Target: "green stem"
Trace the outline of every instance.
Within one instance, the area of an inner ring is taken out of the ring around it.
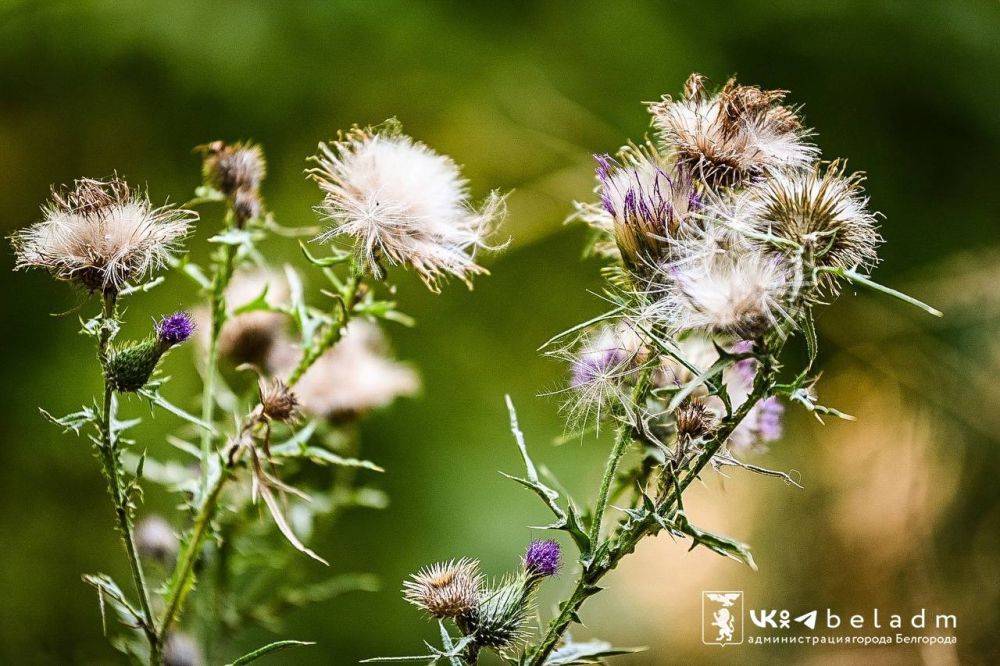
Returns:
[[[214,420],[216,378],[218,370],[218,345],[219,337],[227,315],[225,293],[234,271],[235,246],[226,244],[220,248],[218,260],[215,265],[211,288],[210,305],[211,329],[202,392],[201,419],[205,424],[212,424]],[[209,460],[213,449],[213,433],[204,427],[201,431],[200,444],[201,453],[200,488],[203,495],[208,489]],[[226,228],[232,228],[234,218],[231,208],[226,213]]]
[[[597,548],[600,537],[601,526],[608,502],[610,490],[619,463],[633,441],[631,424],[624,423],[620,426],[615,443],[609,455],[596,502],[592,519],[589,537],[592,551]]]
[[[160,623],[159,635],[165,636],[175,620],[191,587],[191,579],[203,542],[216,511],[223,487],[232,475],[238,460],[219,458],[220,469],[218,477],[208,487],[199,506],[191,533],[177,560],[166,599],[166,607]],[[344,289],[341,314],[306,351],[287,382],[291,388],[320,356],[340,339],[349,320],[359,292],[360,282],[356,276],[352,276]]]
[[[621,531],[606,544],[597,545],[592,538],[592,554],[589,565],[585,566],[570,597],[560,605],[560,612],[550,623],[545,633],[536,646],[525,653],[528,657],[526,663],[532,666],[541,666],[556,647],[567,629],[578,617],[578,613],[587,599],[600,591],[598,584],[603,577],[615,568],[624,557],[632,552],[643,537],[656,533],[661,528],[653,515],[648,515],[643,520],[637,521]],[[775,383],[775,370],[768,362],[758,374],[750,395],[731,416],[725,419],[694,465],[678,483],[675,492],[665,496],[655,507],[655,515],[662,516],[675,504],[682,493],[701,472],[757,402],[769,394]],[[627,428],[627,443],[632,442],[632,430]]]
[[[116,416],[114,390],[108,378],[107,367],[110,345],[117,316],[117,293],[110,291],[104,294],[98,345],[98,358],[104,374],[104,385],[100,431],[100,457],[107,480],[116,518],[116,523],[124,544],[133,580],[139,599],[139,605],[143,616],[141,624],[150,647],[150,664],[162,663],[160,636],[156,631],[145,577],[134,539],[129,501],[125,490],[122,486],[120,453],[113,427]]]

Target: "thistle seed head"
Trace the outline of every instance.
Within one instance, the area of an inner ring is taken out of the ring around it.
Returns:
[[[459,560],[434,564],[424,568],[411,576],[403,585],[404,599],[433,617],[441,619],[445,618],[460,619],[464,622],[476,614],[480,599],[480,594],[484,579],[479,569],[479,561],[465,558]]]
[[[803,172],[778,174],[750,188],[737,200],[730,218],[734,226],[769,235],[792,243],[795,249],[776,244],[769,245],[768,251],[790,255],[802,248],[806,260],[814,266],[849,269],[868,269],[878,262],[877,249],[882,240],[877,227],[876,216],[867,209],[868,200],[863,191],[863,174],[846,175],[844,162],[834,162],[824,168],[819,167]]]
[[[320,144],[318,154],[313,158],[317,165],[309,174],[324,192],[324,200],[316,209],[331,225],[316,241],[326,242],[338,237],[348,237],[353,243],[358,257],[376,277],[383,276],[382,261],[412,266],[430,289],[437,292],[442,276],[452,275],[471,285],[472,276],[487,272],[473,259],[477,249],[490,249],[485,239],[505,214],[504,198],[493,192],[478,209],[470,203],[468,185],[454,161],[401,133],[397,127],[377,130],[356,127],[333,142]]]
[[[794,307],[792,281],[783,263],[777,259],[752,251],[705,257],[700,259],[661,267],[655,277],[651,292],[658,297],[646,310],[646,315],[676,331],[698,330],[744,338],[756,337],[776,328],[784,321],[792,319],[790,311]]]
[[[16,269],[39,267],[47,270],[58,279],[76,282],[91,291],[115,291],[146,276],[162,266],[188,232],[191,223],[198,218],[196,213],[167,206],[153,208],[146,193],[133,189],[122,179],[115,177],[107,180],[80,179],[71,187],[53,188],[51,199],[42,209],[43,220],[16,232],[11,238],[16,256]]]
[[[228,144],[222,141],[215,141],[198,148],[203,154],[202,172],[205,183],[231,197],[242,192],[256,194],[266,174],[266,161],[261,147],[257,144],[240,142]],[[244,219],[257,216],[251,215]]]
[[[679,166],[713,189],[742,186],[779,171],[800,169],[809,166],[819,154],[816,147],[804,141],[809,135],[794,110],[782,104],[787,92],[778,90],[766,91],[754,86],[742,86],[731,78],[717,94],[711,95],[705,90],[705,78],[698,74],[692,74],[685,84],[683,93],[677,100],[666,94],[660,101],[650,104],[650,111],[665,152],[673,156]]]
[[[298,381],[295,390],[302,411],[314,417],[337,421],[352,419],[371,410],[386,406],[399,397],[412,395],[418,391],[420,386],[419,376],[412,368],[392,358],[384,335],[377,325],[366,320],[356,319],[349,323],[340,341],[317,360]],[[272,348],[267,365],[274,374],[288,373],[298,361],[299,351],[289,342],[280,342]]]

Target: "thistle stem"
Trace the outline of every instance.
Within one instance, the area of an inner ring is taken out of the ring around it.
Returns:
[[[160,623],[159,634],[164,637],[176,618],[191,587],[191,579],[203,542],[216,511],[223,487],[231,477],[238,461],[235,457],[227,459],[220,456],[219,461],[220,469],[218,477],[209,485],[198,508],[192,530],[177,560],[166,599],[166,607]],[[353,273],[344,290],[342,306],[339,317],[330,324],[317,341],[308,347],[289,379],[288,384],[291,388],[327,349],[331,347],[342,337],[344,329],[350,320],[359,293],[360,281]]]
[[[219,337],[227,315],[225,293],[234,271],[235,247],[228,244],[221,246],[212,278],[209,309],[211,318],[209,343],[203,382],[201,412],[202,423],[212,424],[214,419],[216,377],[218,370],[218,347]],[[208,491],[208,465],[213,446],[213,432],[207,428],[201,430],[200,445],[201,458],[200,479],[200,488],[203,495]],[[234,221],[234,215],[231,209],[227,209],[225,223],[227,229],[232,228]]]
[[[770,393],[775,383],[775,370],[768,361],[758,374],[751,393],[735,412],[723,421],[712,440],[707,444],[693,466],[677,483],[677,489],[672,493],[664,496],[651,514],[620,531],[606,543],[598,547],[593,539],[591,562],[584,567],[569,598],[560,605],[560,612],[550,623],[545,633],[534,648],[526,651],[528,666],[542,666],[558,644],[569,625],[577,619],[580,610],[588,598],[600,591],[596,584],[627,555],[633,552],[639,541],[646,536],[656,534],[661,527],[655,517],[663,517],[676,503],[684,491],[700,473],[750,411],[754,405]],[[627,438],[619,438],[629,444],[632,440],[632,429],[625,428]]]
[[[607,507],[610,490],[618,465],[624,456],[633,440],[632,435],[632,429],[630,424],[622,424],[619,428],[614,446],[609,454],[594,510],[592,518],[589,536],[592,553],[598,545],[603,517]]]
[[[100,432],[100,458],[103,466],[115,512],[117,526],[124,544],[133,580],[139,599],[139,605],[143,616],[141,624],[150,648],[150,663],[155,665],[162,663],[160,635],[156,631],[143,569],[137,550],[132,529],[132,519],[127,492],[122,486],[120,453],[114,428],[116,413],[114,390],[108,377],[107,366],[110,354],[109,350],[117,315],[117,293],[113,291],[104,292],[98,343],[98,357],[104,376],[104,385],[101,420],[99,424]]]

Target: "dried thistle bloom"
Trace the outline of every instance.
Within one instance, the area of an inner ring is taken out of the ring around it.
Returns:
[[[140,555],[163,564],[171,562],[178,552],[179,541],[171,525],[163,517],[156,515],[150,515],[136,525],[135,534],[136,545]]]
[[[709,95],[704,88],[705,78],[693,73],[686,82],[684,92],[677,100],[666,94],[660,101],[649,105],[654,125],[659,132],[664,150],[675,158],[677,164],[713,189],[745,185],[764,176],[790,169],[799,169],[809,166],[818,156],[817,148],[805,141],[809,134],[794,111],[781,103],[788,92],[777,90],[766,91],[754,86],[742,86],[731,78],[717,94]]]
[[[470,284],[474,275],[487,272],[474,261],[475,250],[488,247],[485,240],[505,212],[504,199],[494,191],[477,210],[469,201],[468,185],[453,160],[397,131],[354,128],[333,143],[320,143],[318,155],[313,158],[318,166],[309,172],[326,196],[317,209],[332,226],[315,240],[325,242],[344,235],[352,240],[359,258],[375,276],[383,276],[381,261],[412,266],[431,290],[437,291],[440,277],[450,274]]]
[[[161,267],[187,233],[191,222],[197,219],[197,213],[168,206],[153,208],[146,193],[133,189],[122,179],[114,177],[108,180],[79,179],[71,188],[53,188],[50,201],[42,208],[44,220],[16,232],[11,238],[16,254],[16,269],[38,267],[46,269],[58,279],[77,282],[91,291],[116,291]]]
[[[661,259],[667,252],[667,240],[677,235],[689,212],[698,208],[699,200],[688,175],[672,173],[650,145],[630,146],[623,148],[617,161],[607,155],[594,156],[598,163],[597,174],[600,204],[577,203],[575,216],[612,237],[621,256],[634,268]]]
[[[479,569],[479,561],[464,558],[459,560],[436,564],[423,568],[403,583],[403,593],[405,600],[436,618],[450,618],[465,621],[476,613],[480,599],[480,593],[484,579]]]
[[[206,183],[228,196],[234,196],[239,192],[256,193],[266,175],[266,162],[262,148],[258,144],[239,142],[229,145],[221,140],[199,147],[204,156],[202,167],[203,177]]]
[[[201,649],[191,636],[182,632],[173,632],[165,639],[163,654],[164,666],[202,666],[205,662]]]
[[[818,167],[806,172],[778,174],[750,188],[738,200],[730,216],[733,226],[774,236],[804,249],[806,261],[816,266],[850,269],[872,267],[877,261],[877,248],[882,239],[878,232],[875,215],[867,209],[868,200],[863,191],[863,174],[845,175],[845,163],[833,162],[825,168]],[[798,250],[779,245],[772,247],[775,251],[795,254]]]
[[[701,400],[686,400],[676,409],[674,416],[678,438],[686,441],[697,440],[710,435],[716,428],[716,415]]]
[[[652,293],[658,298],[647,309],[646,315],[661,322],[676,331],[700,330],[712,333],[732,335],[741,338],[752,338],[778,327],[781,322],[793,320],[790,313],[791,284],[786,268],[778,259],[752,251],[704,257],[690,262],[662,266],[653,279]]]
[[[365,320],[353,320],[348,325],[342,339],[331,349],[321,356],[296,384],[295,392],[303,411],[311,416],[336,420],[348,419],[391,403],[397,397],[414,394],[419,388],[419,378],[411,368],[388,357],[387,344],[381,330],[374,324]],[[275,346],[267,366],[277,373],[288,372],[297,361],[298,352],[288,344]]]
[[[294,421],[298,414],[298,401],[296,396],[290,389],[286,383],[279,379],[274,379],[268,382],[261,381],[259,388],[259,399],[263,415],[269,419],[281,422],[287,422]]]
[[[525,572],[532,576],[539,577],[546,577],[554,575],[558,570],[560,562],[560,547],[558,543],[552,540],[535,540],[529,544],[522,561]]]

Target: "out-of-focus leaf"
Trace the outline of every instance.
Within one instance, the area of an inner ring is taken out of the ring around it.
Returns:
[[[315,642],[291,640],[281,640],[266,645],[254,651],[242,656],[231,662],[226,666],[239,666],[244,664],[248,664],[268,654],[294,647],[315,645]]]
[[[585,642],[575,642],[568,636],[562,645],[551,653],[544,663],[548,666],[567,666],[585,664],[596,664],[601,663],[605,657],[625,655],[645,651],[645,647],[621,648],[615,648],[608,642],[596,639]]]
[[[139,395],[145,398],[151,403],[213,434],[216,434],[215,428],[209,424],[192,414],[173,404],[163,397],[159,391],[159,387],[154,384],[149,384],[138,391]]]
[[[325,601],[343,594],[354,592],[374,592],[379,591],[381,587],[379,579],[375,575],[353,573],[338,575],[313,585],[284,592],[284,600],[291,605],[298,606]]]

